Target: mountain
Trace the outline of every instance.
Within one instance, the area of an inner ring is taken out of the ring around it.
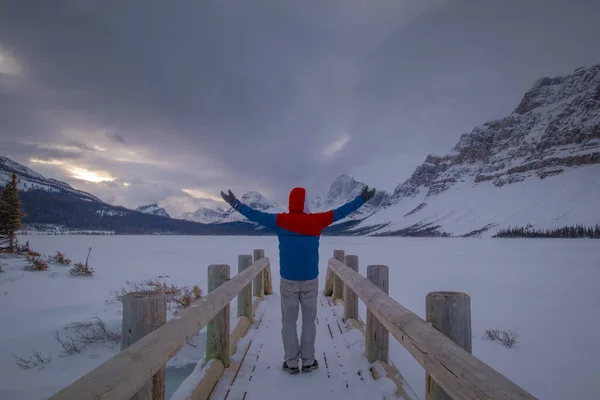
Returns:
[[[365,187],[365,184],[357,181],[353,178],[347,175],[340,175],[332,184],[329,191],[325,197],[318,197],[310,202],[310,208],[311,212],[319,212],[331,210],[341,206],[353,200],[360,195]],[[375,196],[369,202],[354,213],[337,223],[361,220],[367,218],[380,210],[385,203],[389,200],[390,196],[388,192],[382,190],[378,190]]]
[[[226,209],[218,208],[199,207],[195,212],[182,214],[179,218],[185,220],[210,224],[223,224],[232,223],[245,224],[252,227],[253,230],[257,229],[262,230],[263,228],[258,226],[254,223],[249,221],[239,213],[231,208]],[[279,213],[284,211],[283,208],[276,203],[266,198],[261,194],[255,191],[251,191],[241,196],[240,201],[249,206],[257,210],[270,213]]]
[[[517,226],[532,226],[539,229],[555,228],[574,224],[593,225],[600,222],[600,208],[597,203],[600,196],[600,64],[587,69],[579,68],[569,76],[539,79],[508,117],[484,124],[463,135],[450,153],[443,156],[429,155],[408,180],[397,187],[385,207],[353,229],[351,234],[402,235],[492,235],[500,229]]]
[[[362,191],[365,185],[346,175],[342,175],[333,182],[328,193],[325,197],[317,197],[309,201],[309,210],[314,213],[334,209],[356,198]],[[231,209],[200,207],[195,212],[182,214],[180,218],[186,220],[210,224],[219,224],[236,222],[257,225],[248,221],[245,217]],[[325,232],[330,234],[341,233],[349,227],[370,216],[382,208],[383,204],[388,201],[390,194],[384,191],[378,191],[374,198],[359,210],[337,223],[337,226]],[[240,199],[243,203],[257,210],[270,213],[279,213],[288,211],[278,204],[266,198],[260,193],[253,191],[243,195]]]
[[[185,220],[208,224],[218,223],[222,222],[224,218],[227,211],[221,208],[216,208],[214,209],[206,207],[199,207],[195,212],[191,212],[182,214],[179,218]]]
[[[22,219],[26,230],[53,230],[59,226],[74,230],[99,231],[109,231],[121,234],[168,234],[213,235],[268,234],[273,233],[266,229],[261,230],[249,229],[248,224],[233,222],[215,225],[199,223],[170,218],[166,216],[155,215],[105,203],[91,194],[74,189],[66,183],[47,178],[24,166],[0,155],[0,189],[10,180],[13,172],[17,173],[20,191],[19,195],[26,216]]]
[[[169,214],[167,213],[165,209],[160,207],[156,204],[148,204],[150,205],[141,206],[135,209],[138,211],[147,214],[170,218]]]
[[[74,189],[67,183],[52,179],[46,178],[32,170],[4,156],[0,156],[0,186],[4,186],[11,178],[13,172],[17,173],[19,180],[19,190],[23,192],[40,190],[50,192],[64,194],[86,201],[101,202],[98,198],[88,193]]]

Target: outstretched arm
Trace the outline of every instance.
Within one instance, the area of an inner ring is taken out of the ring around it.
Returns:
[[[375,193],[375,188],[369,191],[367,186],[360,195],[353,200],[341,206],[334,210],[320,214],[324,228],[346,217],[354,212],[367,202],[373,197]]]
[[[233,208],[240,213],[245,217],[250,220],[257,223],[269,228],[275,229],[277,225],[276,224],[276,214],[265,213],[254,209],[244,204],[236,198],[234,194],[229,190],[228,194],[221,192],[221,195],[226,202]]]

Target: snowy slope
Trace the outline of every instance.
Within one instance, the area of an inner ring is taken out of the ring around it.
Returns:
[[[491,235],[501,228],[531,225],[536,228],[553,228],[576,224],[593,225],[600,222],[600,209],[597,204],[600,194],[600,65],[587,69],[577,69],[571,76],[539,79],[511,115],[506,118],[485,124],[462,136],[450,154],[443,156],[429,156],[408,180],[397,187],[386,208],[362,223],[355,232],[385,234],[421,234],[428,230],[429,234],[467,235],[483,229]]]
[[[163,217],[170,218],[169,214],[167,213],[165,209],[160,207],[156,204],[150,204],[148,205],[141,206],[137,208],[136,207],[136,211],[142,212],[147,214],[160,216]]]
[[[98,198],[88,193],[74,189],[66,183],[53,179],[46,178],[32,170],[3,156],[0,156],[0,186],[4,186],[11,178],[13,172],[17,173],[19,180],[19,190],[23,191],[40,190],[51,192],[60,192],[69,194],[87,201],[102,202]]]
[[[325,197],[318,197],[310,202],[310,212],[321,212],[331,210],[341,206],[353,200],[360,195],[366,184],[357,181],[348,175],[340,175],[332,184],[328,193]],[[374,198],[354,213],[338,223],[350,221],[359,220],[369,217],[381,209],[384,204],[388,201],[390,194],[382,190],[378,190]]]

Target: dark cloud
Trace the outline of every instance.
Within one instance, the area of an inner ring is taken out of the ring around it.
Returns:
[[[126,145],[128,144],[127,140],[122,136],[120,134],[114,133],[109,133],[108,132],[107,137],[114,142]]]
[[[496,2],[491,10],[472,0],[446,2],[442,0],[312,1],[262,0],[229,4],[220,1],[186,2],[145,1],[143,5],[113,0],[56,1],[46,2],[24,0],[0,3],[0,54],[11,63],[0,64],[0,143],[1,152],[108,200],[131,206],[168,199],[176,210],[217,197],[221,189],[230,187],[240,193],[254,188],[284,204],[289,188],[303,184],[315,192],[325,191],[334,177],[345,172],[390,190],[409,174],[427,153],[448,151],[463,130],[509,112],[529,85],[540,75],[565,73],[590,60],[598,27],[591,16],[597,7],[592,2],[559,0],[546,7],[546,0]],[[73,165],[115,179],[110,183],[82,183],[73,179]],[[60,160],[63,164],[32,164],[30,159]]]

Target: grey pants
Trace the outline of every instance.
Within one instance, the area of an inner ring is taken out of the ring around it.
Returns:
[[[315,357],[315,346],[316,328],[315,323],[317,312],[318,278],[307,281],[294,281],[281,278],[280,284],[282,319],[282,338],[285,356],[285,361],[289,367],[296,368],[300,357],[303,365],[311,365]],[[302,309],[302,329],[300,343],[298,342],[297,327],[299,304]]]

